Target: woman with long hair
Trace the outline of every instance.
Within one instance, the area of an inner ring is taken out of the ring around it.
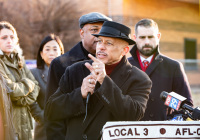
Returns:
[[[16,133],[19,140],[30,140],[32,139],[32,135],[31,131],[33,127],[32,122],[32,118],[30,112],[30,108],[29,106],[35,102],[37,98],[39,92],[39,88],[38,83],[35,79],[31,72],[26,66],[24,59],[22,55],[22,51],[19,45],[17,33],[15,29],[9,22],[3,21],[1,22],[0,23],[0,73],[3,77],[5,80],[6,85],[10,88],[11,92],[9,94],[12,104],[12,120],[14,127]]]
[[[46,140],[46,135],[44,127],[44,114],[45,98],[45,94],[47,81],[47,77],[50,64],[53,59],[61,55],[62,54],[64,54],[64,48],[62,43],[58,36],[54,35],[55,34],[50,34],[43,39],[40,45],[37,55],[37,68],[31,70],[35,78],[38,82],[40,87],[40,91],[36,102],[32,105],[31,106],[31,111],[33,118],[34,116],[35,121],[34,140]]]

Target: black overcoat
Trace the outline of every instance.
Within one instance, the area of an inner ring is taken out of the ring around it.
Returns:
[[[47,82],[47,88],[45,98],[46,102],[47,101],[49,97],[53,94],[54,94],[57,89],[59,85],[59,82],[67,67],[75,63],[80,61],[87,60],[89,59],[87,55],[84,53],[83,49],[82,42],[80,42],[74,46],[71,50],[60,56],[55,58],[51,63],[49,70]]]
[[[87,55],[88,52],[84,51],[84,49],[82,43],[83,42],[80,42],[74,46],[71,50],[60,56],[55,58],[51,63],[50,68],[49,66],[49,71],[47,80],[47,84],[45,98],[45,103],[51,95],[55,93],[59,85],[59,82],[66,68],[74,63],[85,60],[87,60],[89,59]],[[51,121],[49,121],[45,119],[45,123],[47,139],[49,140],[53,139],[60,140],[64,139],[65,137],[66,128],[62,125],[59,123]],[[46,116],[43,117],[46,118]],[[58,129],[59,127],[59,131]]]
[[[88,108],[88,114],[86,119],[84,123],[83,122],[86,110],[85,107],[85,101],[82,97],[81,92],[81,87],[83,79],[90,74],[89,70],[85,66],[85,61],[77,63],[73,65],[68,67],[65,72],[60,81],[59,89],[57,90],[55,94],[50,97],[46,105],[45,113],[49,120],[54,121],[58,121],[63,119],[67,119],[66,124],[67,129],[66,138],[68,140],[82,140],[80,139],[96,140],[101,138],[101,131],[104,124],[108,121],[135,121],[139,120],[143,116],[150,91],[151,87],[151,82],[148,76],[143,72],[137,68],[131,65],[124,56],[122,60],[116,67],[111,74],[110,77],[106,76],[102,84],[97,83],[95,89],[94,93],[91,97],[89,101]]]
[[[184,70],[183,65],[179,62],[163,55],[159,53],[159,50],[157,50],[156,55],[154,59],[145,72],[149,76],[152,81],[152,87],[151,92],[149,96],[149,100],[147,106],[147,110],[146,108],[145,114],[142,120],[147,120],[158,121],[167,120],[172,112],[172,109],[171,109],[164,105],[164,101],[161,100],[160,95],[162,91],[171,92],[173,91],[187,98],[187,102],[189,105],[193,105],[190,87]],[[130,52],[132,56],[133,57],[128,58],[129,62],[140,69],[140,65],[136,54],[137,46],[134,46],[131,50]]]

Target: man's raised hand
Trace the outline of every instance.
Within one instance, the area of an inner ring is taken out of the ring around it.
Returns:
[[[93,61],[92,65],[88,64],[90,63],[85,63],[85,66],[89,69],[92,74],[93,75],[95,76],[97,81],[101,84],[102,84],[105,77],[106,76],[105,65],[104,63],[96,58],[90,54],[87,56],[90,57]]]

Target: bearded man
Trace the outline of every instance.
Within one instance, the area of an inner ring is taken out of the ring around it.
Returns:
[[[176,112],[170,108],[164,105],[164,102],[160,99],[160,95],[162,91],[172,92],[173,91],[187,98],[187,104],[192,106],[193,104],[190,87],[182,64],[181,63],[161,54],[159,51],[159,42],[161,37],[161,33],[159,31],[157,23],[151,19],[141,19],[135,26],[135,32],[134,37],[136,44],[130,51],[132,57],[129,58],[129,61],[132,65],[137,67],[142,70],[149,76],[152,81],[152,87],[147,106],[144,116],[141,120],[146,121],[161,121],[165,120],[170,119],[176,114],[181,112]]]

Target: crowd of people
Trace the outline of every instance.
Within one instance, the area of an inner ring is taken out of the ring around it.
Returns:
[[[135,26],[135,32],[131,40],[131,29],[123,24],[114,21],[105,15],[97,12],[93,12],[81,16],[79,20],[80,34],[81,41],[76,44],[73,48],[64,54],[64,47],[60,38],[56,35],[51,33],[42,40],[37,53],[37,67],[30,70],[26,66],[15,28],[9,22],[3,21],[0,22],[0,120],[0,140],[78,140],[80,139],[97,140],[101,139],[101,131],[106,122],[111,121],[162,121],[170,119],[176,114],[182,113],[165,106],[159,95],[163,91],[171,92],[173,91],[187,98],[186,103],[192,107],[193,104],[190,87],[183,67],[181,63],[166,56],[160,53],[159,48],[159,43],[161,36],[157,23],[151,19],[141,19]],[[32,118],[34,118],[34,137],[32,134],[33,125]],[[126,57],[130,51],[131,57]]]

